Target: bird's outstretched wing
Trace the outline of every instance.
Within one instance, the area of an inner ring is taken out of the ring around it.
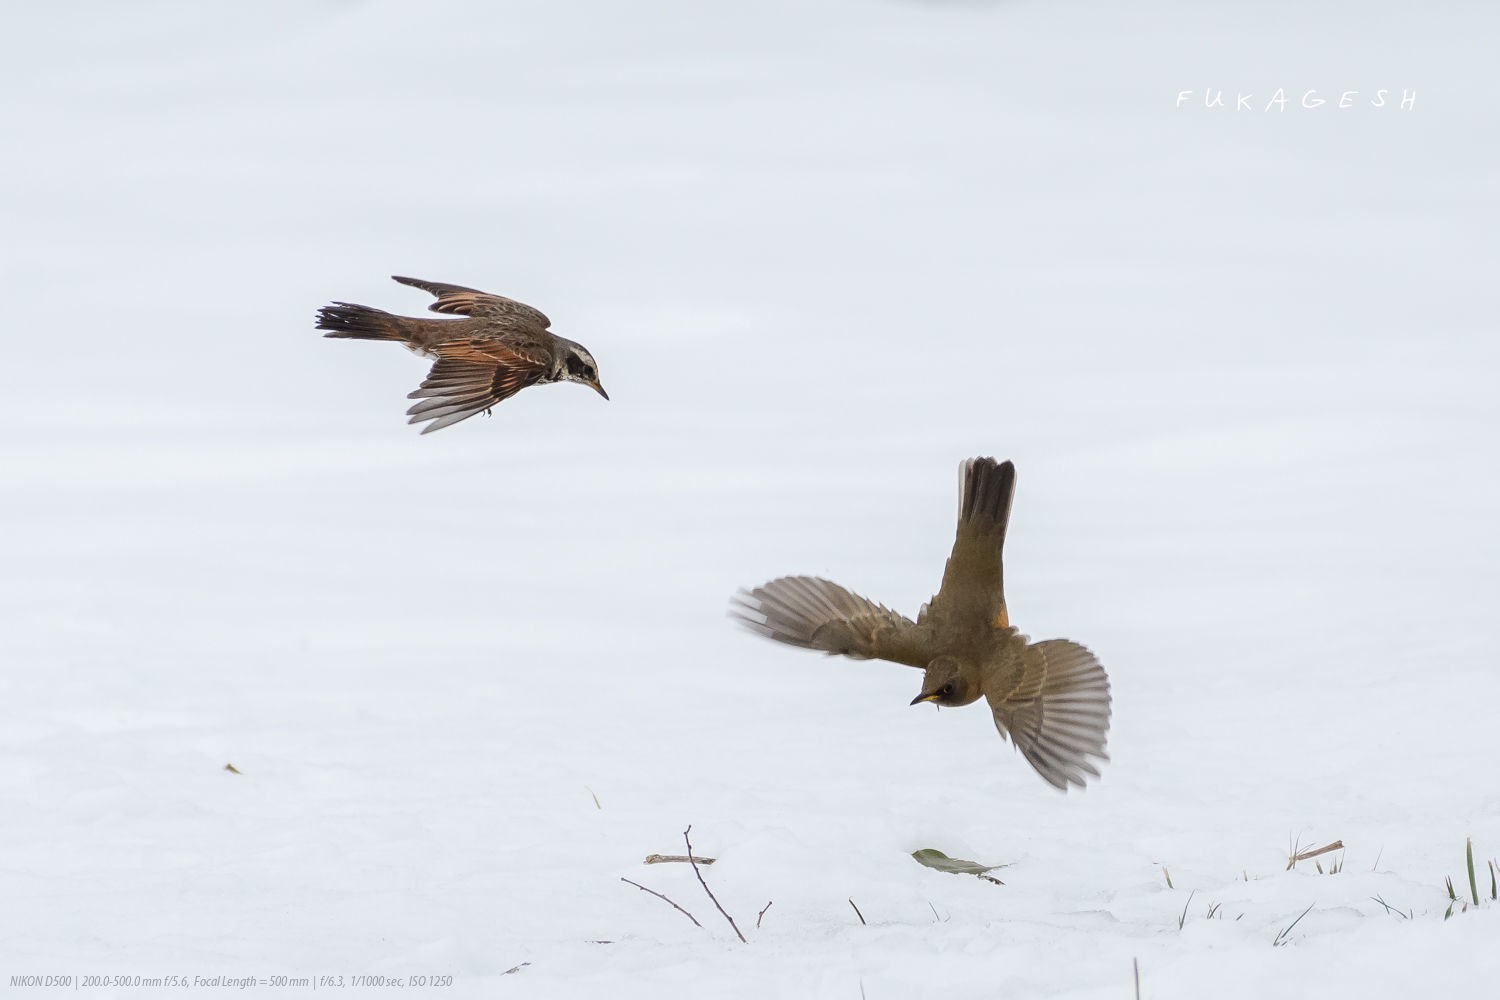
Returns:
[[[549,359],[542,356],[542,352],[533,352],[484,338],[462,338],[439,343],[431,349],[440,356],[419,388],[407,397],[422,400],[407,411],[412,424],[431,421],[421,432],[425,435],[486,410],[538,381],[546,370]]]
[[[1019,654],[1020,671],[1016,671],[1016,660],[986,668],[983,685],[998,731],[1010,740],[1045,780],[1065,792],[1069,785],[1084,786],[1086,774],[1098,778],[1099,772],[1093,761],[1108,761],[1105,749],[1111,714],[1110,683],[1104,670],[1092,653],[1081,645],[1065,640],[1048,640],[1026,646]]]
[[[528,305],[508,298],[461,286],[401,276],[392,276],[394,281],[427,291],[438,298],[428,309],[440,313],[462,315],[512,323],[517,326],[542,331],[550,326],[550,319],[540,311]]]
[[[981,622],[1000,628],[1008,627],[1009,621],[1004,599],[1002,553],[1015,485],[1015,471],[1012,462],[997,463],[993,458],[971,458],[960,465],[960,506],[955,541],[939,590],[919,616],[919,623],[932,615],[948,627],[969,628]]]
[[[783,643],[861,658],[880,658],[923,668],[932,657],[928,633],[905,617],[822,578],[796,576],[780,578],[735,596],[729,612],[746,628]]]

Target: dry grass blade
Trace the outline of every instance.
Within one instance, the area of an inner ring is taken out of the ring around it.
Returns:
[[[1326,874],[1337,874],[1342,871],[1345,858],[1344,854],[1340,853],[1339,855],[1333,858],[1329,859],[1329,865]],[[1315,867],[1319,874],[1325,874],[1325,871],[1321,862],[1314,861]]]
[[[685,855],[671,855],[651,854],[644,859],[643,864],[678,863],[691,863],[695,860],[698,865],[708,866],[715,863],[716,858],[699,857],[692,859]]]
[[[851,898],[847,900],[856,913],[862,925],[867,925],[865,919],[857,906]]]
[[[1322,847],[1305,851],[1298,851],[1299,844],[1294,841],[1291,850],[1287,870],[1292,870],[1296,863],[1308,860],[1336,850],[1341,850],[1345,847],[1340,839]]]

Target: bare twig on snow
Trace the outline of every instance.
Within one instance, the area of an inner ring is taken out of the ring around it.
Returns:
[[[689,918],[696,926],[702,927],[701,923],[698,922],[694,916],[679,905],[664,895],[639,884],[622,876],[621,881],[631,885],[665,901]]]
[[[687,850],[687,858],[706,893],[719,911],[730,925],[742,943],[748,943],[746,939],[731,916],[727,913],[709,888],[704,880],[697,860],[693,855],[689,834],[691,829],[691,824],[684,832],[684,838]]]

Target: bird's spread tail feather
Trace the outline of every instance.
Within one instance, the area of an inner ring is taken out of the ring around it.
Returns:
[[[963,463],[960,469],[961,488],[960,493],[959,527],[979,534],[996,535],[1002,544],[1006,532],[1015,485],[1015,471],[1013,463],[1009,461],[998,463],[992,458],[972,458]]]
[[[408,338],[402,327],[401,318],[382,310],[356,304],[339,302],[320,308],[315,328],[326,331],[325,337],[353,339],[404,341]]]

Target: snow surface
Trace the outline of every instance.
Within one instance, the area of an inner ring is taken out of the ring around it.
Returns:
[[[1500,467],[1495,275],[1500,262],[1493,4],[992,3],[454,3],[26,4],[4,13],[0,280],[5,296],[0,641],[0,985],[15,975],[344,976],[342,995],[613,997],[1131,997],[1184,997],[1483,995],[1500,977],[1500,903],[1442,919],[1470,836],[1480,863],[1500,855],[1495,635]],[[976,453],[1015,459],[1020,481],[1006,562],[1012,618],[1033,637],[1067,636],[1096,649],[1114,681],[1113,762],[1086,793],[1057,795],[997,738],[986,711],[909,708],[918,675],[897,665],[821,658],[760,640],[726,621],[729,594],[783,573],[823,574],[911,614],[935,589],[951,539],[958,461]],[[314,309],[334,298],[416,313],[427,299],[386,279],[393,272],[474,285],[535,303],[598,357],[611,403],[575,385],[530,389],[484,418],[420,438],[401,414],[426,366],[391,345],[325,341],[311,329]],[[750,940],[739,943],[685,865],[642,866],[647,853],[679,853],[688,823],[712,888]],[[1003,887],[918,867],[916,848],[1006,867]],[[1291,840],[1348,845],[1340,874],[1284,869]],[[451,987],[354,988],[354,976],[453,976]],[[665,893],[699,918],[702,929],[621,877]],[[1204,88],[1226,89],[1228,108],[1203,108]]]

